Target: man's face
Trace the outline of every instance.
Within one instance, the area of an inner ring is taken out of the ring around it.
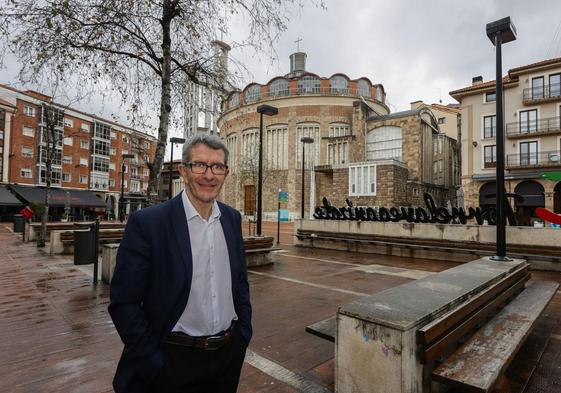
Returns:
[[[205,204],[212,203],[217,197],[224,182],[228,172],[221,175],[215,175],[209,167],[205,168],[205,172],[201,174],[194,173],[192,169],[187,165],[181,165],[179,168],[181,175],[186,185],[186,190],[195,201]],[[206,165],[221,164],[225,164],[225,155],[224,151],[220,149],[216,150],[209,147],[203,144],[197,144],[191,148],[190,155],[190,164],[201,163]]]

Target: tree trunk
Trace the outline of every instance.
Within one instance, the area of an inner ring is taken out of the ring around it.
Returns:
[[[163,0],[162,30],[163,35],[162,48],[162,56],[161,95],[160,118],[158,132],[158,140],[154,160],[150,168],[150,175],[148,189],[148,198],[151,204],[155,203],[157,197],[155,193],[158,188],[161,170],[163,163],[168,136],[169,125],[171,106],[171,37],[170,33],[171,23],[176,11],[170,0]]]

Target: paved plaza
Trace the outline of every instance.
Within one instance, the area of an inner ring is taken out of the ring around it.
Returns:
[[[112,392],[111,381],[122,347],[107,310],[109,291],[107,285],[101,282],[95,287],[92,283],[92,266],[73,266],[72,256],[50,256],[31,243],[23,244],[20,235],[12,233],[10,225],[0,225],[0,392]],[[375,293],[452,267],[458,264],[438,261],[300,248],[292,246],[292,224],[282,223],[280,249],[273,257],[275,264],[250,269],[249,276],[253,309],[254,336],[248,351],[240,382],[239,393],[270,392],[331,392],[334,385],[334,344],[306,333],[305,326],[332,316],[339,306],[365,295]],[[558,291],[511,366],[504,382],[498,389],[503,392],[561,392],[561,295]],[[561,273],[533,272],[532,279],[561,281]],[[276,235],[276,223],[264,223],[264,234]]]

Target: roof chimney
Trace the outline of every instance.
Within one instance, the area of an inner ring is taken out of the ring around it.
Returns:
[[[483,82],[483,80],[482,76],[476,76],[472,78],[472,86]]]

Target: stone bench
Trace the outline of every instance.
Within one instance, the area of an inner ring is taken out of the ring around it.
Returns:
[[[52,231],[68,231],[76,229],[78,227],[74,224],[82,225],[93,224],[93,222],[49,222],[46,224],[47,230],[47,239],[50,238]],[[27,241],[36,241],[39,233],[41,229],[41,223],[34,222],[27,225],[26,226],[28,233],[26,237]],[[126,224],[124,223],[104,221],[100,223],[100,229],[124,229]]]
[[[341,307],[337,316],[319,322],[306,327],[307,332],[331,341],[337,336],[337,370],[343,370],[335,377],[340,392],[380,392],[439,391],[433,382],[466,388],[471,391],[490,392],[522,345],[536,321],[556,292],[559,284],[548,282],[534,282],[524,287],[529,278],[528,265],[524,263],[487,262],[473,261],[472,266],[457,267],[420,280],[402,285]],[[373,368],[364,375],[358,375],[365,362]],[[345,384],[351,380],[364,382],[351,389]],[[376,347],[371,358],[365,359],[365,352],[370,353],[372,344]],[[461,276],[462,270],[466,276],[464,280]],[[487,278],[481,281],[478,276]]]
[[[73,254],[74,250],[74,232],[65,230],[57,230],[51,231],[50,246],[50,254]],[[119,243],[123,237],[124,231],[123,229],[104,229],[99,231],[99,244],[101,245],[111,243]]]
[[[257,237],[250,236],[244,238],[244,244],[246,255],[246,263],[248,267],[260,266],[273,263],[270,252],[274,251],[281,249],[273,246],[274,238],[269,236]]]

